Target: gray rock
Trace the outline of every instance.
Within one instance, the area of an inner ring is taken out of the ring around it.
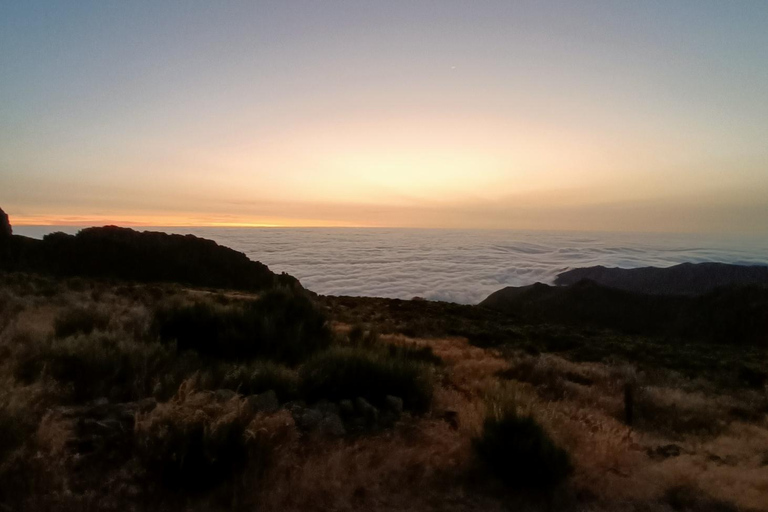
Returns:
[[[231,390],[227,389],[220,389],[215,391],[215,396],[218,401],[228,401],[237,396],[237,393]]]
[[[272,390],[256,395],[251,395],[246,398],[247,402],[254,412],[260,412],[271,413],[276,411],[279,407],[279,402],[276,393]]]
[[[356,408],[361,415],[370,426],[378,422],[378,410],[372,405],[363,398],[362,397],[358,397],[355,402]]]
[[[338,414],[326,414],[322,419],[319,425],[319,431],[324,434],[334,437],[340,437],[346,435],[346,429],[342,420]]]
[[[346,416],[350,416],[354,414],[354,406],[352,400],[341,400],[339,403],[339,411],[341,415]]]
[[[307,408],[293,415],[295,423],[301,430],[308,431],[316,430],[320,425],[323,419],[323,414],[315,409]]]
[[[385,402],[388,410],[394,413],[399,416],[403,411],[403,402],[402,398],[397,397],[389,395],[385,396]]]
[[[325,415],[329,414],[333,414],[338,415],[340,411],[339,406],[334,403],[327,400],[322,400],[313,405],[313,408],[318,410]]]

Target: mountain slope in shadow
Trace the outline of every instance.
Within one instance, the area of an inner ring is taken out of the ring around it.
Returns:
[[[685,263],[665,268],[649,267],[629,269],[596,266],[569,270],[558,275],[555,281],[555,285],[572,285],[584,279],[590,280],[604,286],[640,293],[668,295],[700,295],[719,287],[737,285],[755,285],[768,287],[768,266],[750,266],[719,263]]]
[[[278,287],[303,289],[297,279],[285,273],[277,275],[262,263],[250,260],[245,254],[220,245],[213,241],[190,235],[178,235],[109,226],[83,229],[75,235],[52,233],[39,240],[13,234],[8,223],[0,238],[0,270],[27,272],[66,277],[110,278],[142,282],[173,282],[187,285],[249,291],[256,291]]]

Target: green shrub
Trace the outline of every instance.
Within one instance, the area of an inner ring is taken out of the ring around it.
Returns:
[[[239,365],[232,365],[228,367],[217,387],[237,391],[243,395],[259,394],[270,390],[274,391],[281,401],[288,401],[297,398],[299,385],[299,380],[296,372],[285,366],[267,361],[257,361],[252,363]]]
[[[138,343],[115,333],[93,333],[91,334],[43,341],[25,346],[17,360],[16,377],[29,383],[44,373],[70,388],[73,400],[82,401],[103,397],[118,401],[135,400],[149,395],[159,375],[164,374],[171,365],[175,356],[175,350],[171,347],[157,343]]]
[[[194,350],[203,355],[217,358],[232,359],[266,358],[294,365],[330,345],[331,333],[325,317],[310,299],[303,295],[283,290],[275,290],[265,294],[256,301],[230,305],[223,305],[212,302],[199,302],[189,305],[173,305],[159,309],[155,314],[154,329],[162,340],[177,340],[179,350]]]
[[[59,313],[55,319],[54,324],[55,333],[57,337],[62,338],[78,334],[90,334],[95,330],[104,330],[108,326],[110,319],[109,315],[105,312],[91,307],[71,307]]]
[[[479,457],[496,476],[509,486],[517,488],[542,489],[554,487],[565,479],[573,471],[568,453],[556,445],[539,424],[530,416],[518,416],[513,407],[503,407],[485,420],[481,436],[473,440],[475,450]]]
[[[405,408],[418,412],[424,412],[429,406],[433,393],[432,371],[430,367],[420,362],[390,355],[386,350],[377,350],[358,347],[335,347],[317,355],[305,363],[300,372],[302,395],[309,401],[324,399],[334,400],[351,399],[362,397],[375,405],[382,405],[387,394],[403,398]]]
[[[219,402],[209,393],[197,393],[187,389],[182,385],[178,395],[170,402],[162,404],[149,413],[137,417],[135,429],[135,450],[139,460],[143,464],[152,480],[161,482],[165,487],[195,491],[209,489],[221,483],[232,482],[235,475],[249,467],[261,472],[269,465],[273,452],[293,432],[289,413],[282,411],[273,416],[254,416],[240,400]]]

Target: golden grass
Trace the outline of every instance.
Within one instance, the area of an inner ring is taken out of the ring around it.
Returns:
[[[531,414],[570,455],[576,468],[566,487],[573,509],[617,511],[631,510],[670,511],[669,494],[673,489],[691,489],[694,494],[725,502],[744,510],[768,511],[768,397],[759,391],[727,391],[662,370],[643,375],[630,366],[573,362],[548,353],[537,356],[478,348],[461,338],[422,339],[388,334],[379,338],[382,343],[427,346],[444,361],[431,410],[422,417],[405,417],[395,428],[375,435],[332,440],[300,434],[287,410],[267,415],[249,413],[241,396],[223,403],[185,383],[173,399],[136,418],[137,434],[152,432],[164,423],[202,422],[213,432],[239,419],[246,421],[246,444],[268,445],[275,451],[269,470],[242,474],[242,493],[237,500],[244,508],[263,511],[321,510],[506,510],[511,496],[478,482],[472,440],[480,431],[489,406],[501,399],[513,402],[521,414]],[[56,391],[44,380],[28,386],[18,385],[11,376],[13,355],[21,343],[52,336],[55,317],[68,306],[97,304],[111,312],[110,326],[144,337],[151,315],[146,301],[109,290],[63,290],[54,299],[20,294],[0,330],[0,405],[11,416],[35,413],[34,445],[41,460],[51,468],[63,468],[74,425],[48,407]],[[623,425],[624,387],[629,382],[636,390],[636,427]],[[678,445],[681,455],[665,457],[650,456],[659,446]],[[336,333],[349,333],[349,324],[333,324]],[[717,427],[699,430],[698,425]],[[734,417],[734,407],[743,412]],[[186,292],[177,293],[182,301]]]

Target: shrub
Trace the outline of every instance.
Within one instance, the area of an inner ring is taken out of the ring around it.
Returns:
[[[280,289],[266,293],[256,301],[226,306],[210,302],[199,302],[189,305],[174,305],[160,309],[155,313],[154,328],[162,340],[177,340],[179,350],[194,350],[203,355],[226,359],[265,358],[295,364],[330,345],[331,333],[325,317],[308,297]]]
[[[43,341],[25,346],[17,361],[16,376],[24,381],[30,382],[45,372],[61,383],[71,387],[72,397],[76,402],[106,396],[113,400],[135,400],[149,395],[158,376],[163,374],[174,360],[174,348],[157,343],[139,343],[113,333],[93,333],[86,335]]]
[[[278,412],[278,421],[271,421],[270,416],[254,415],[243,404],[241,398],[219,403],[210,393],[193,392],[183,385],[178,394],[172,401],[160,405],[151,412],[137,417],[135,429],[136,453],[152,477],[157,477],[166,487],[196,491],[209,489],[223,482],[231,481],[234,475],[242,471],[249,465],[258,471],[263,471],[269,464],[274,450],[292,437],[294,431],[290,414],[285,411]]]
[[[386,351],[367,349],[356,347],[334,347],[310,359],[302,368],[300,373],[302,394],[309,401],[322,399],[337,400],[362,397],[375,405],[383,404],[387,394],[403,398],[405,408],[418,412],[423,412],[428,408],[431,401],[433,389],[431,369],[425,364],[400,357],[391,356]]]
[[[281,401],[288,401],[297,398],[299,385],[298,376],[296,372],[285,366],[267,361],[257,361],[252,363],[239,365],[228,365],[223,368],[223,374],[217,387],[237,391],[243,395],[249,395],[262,393],[271,390],[275,392]]]
[[[108,326],[110,319],[108,314],[95,308],[81,307],[71,307],[59,313],[55,319],[54,324],[55,333],[57,337],[62,338],[78,334],[90,334],[95,330],[104,330]]]
[[[569,475],[572,469],[568,453],[554,443],[540,425],[530,416],[518,416],[513,407],[503,407],[485,420],[481,436],[473,440],[473,445],[479,457],[495,475],[508,485],[517,488],[547,489],[557,485]]]
[[[400,345],[390,344],[386,346],[390,356],[426,363],[438,366],[443,366],[443,360],[435,354],[431,346],[419,346],[414,344],[406,345]]]

